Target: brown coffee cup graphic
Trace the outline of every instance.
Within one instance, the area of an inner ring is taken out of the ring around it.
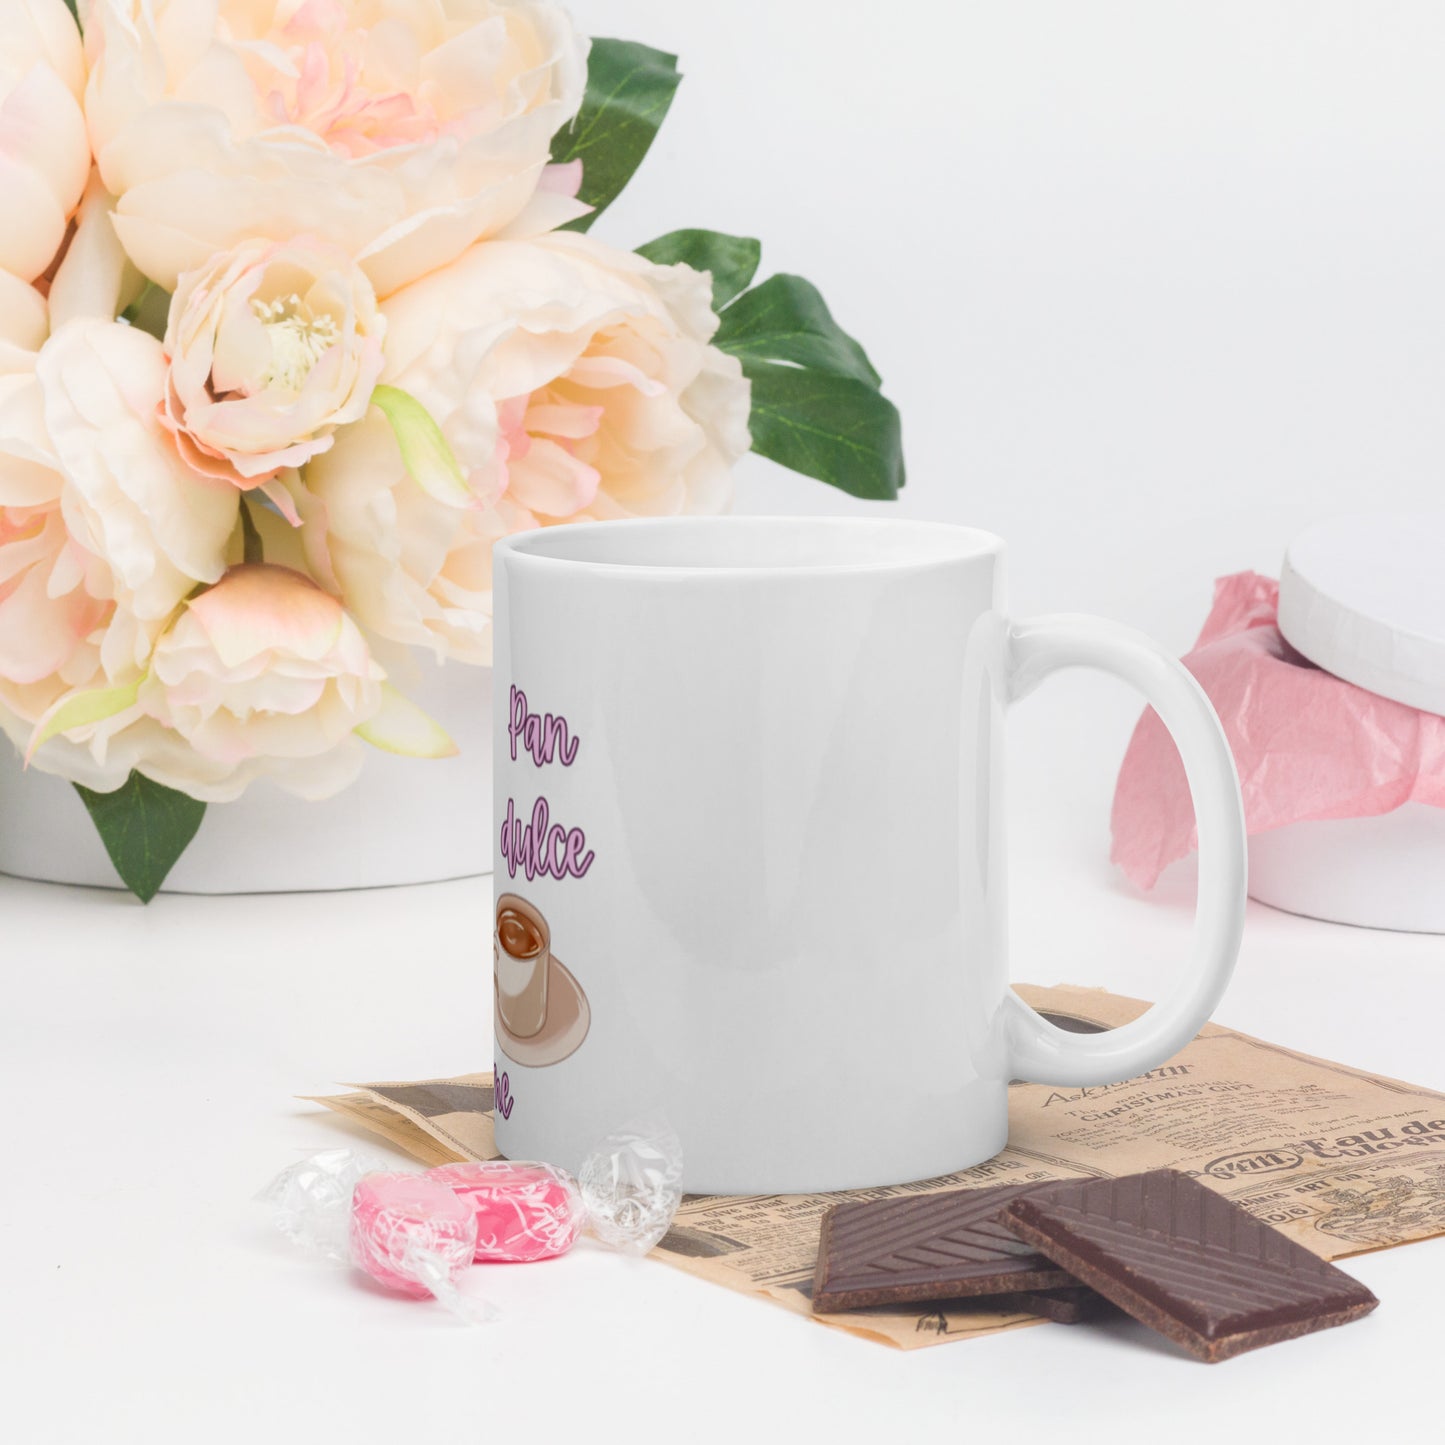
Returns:
[[[550,930],[544,915],[526,900],[514,894],[502,894],[496,906],[495,964],[497,1007],[503,1023],[509,1032],[518,1039],[531,1038],[540,1032],[547,1019],[549,978],[551,971]]]

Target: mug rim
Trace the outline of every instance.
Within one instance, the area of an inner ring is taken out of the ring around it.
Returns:
[[[639,518],[558,524],[511,534],[494,543],[494,551],[530,568],[582,572],[598,576],[717,578],[847,575],[907,572],[1001,557],[1006,549],[1001,537],[982,528],[924,519],[781,514],[770,515]],[[594,555],[567,555],[567,549],[603,538],[623,549],[641,537],[662,534],[693,534],[724,529],[741,534],[794,531],[861,537],[891,535],[895,541],[911,533],[921,543],[913,555],[809,561],[707,562],[683,561],[656,562]]]

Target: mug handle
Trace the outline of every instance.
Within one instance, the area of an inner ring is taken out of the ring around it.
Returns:
[[[1046,1021],[1011,989],[1006,994],[1006,1027],[1011,1066],[1016,1077],[1039,1083],[1079,1086],[1119,1082],[1162,1064],[1188,1042],[1209,1018],[1230,979],[1240,945],[1245,913],[1247,851],[1242,802],[1233,759],[1219,720],[1201,687],[1183,665],[1141,632],[1091,616],[1061,614],[1010,625],[1006,640],[1007,701],[1019,700],[1048,675],[1065,667],[1086,666],[1114,675],[1142,693],[1166,725],[1182,757],[1197,819],[1199,855],[1194,955],[1187,972],[1167,996],[1134,1021],[1098,1034],[1069,1033]]]

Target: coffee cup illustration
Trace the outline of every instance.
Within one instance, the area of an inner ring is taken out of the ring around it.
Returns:
[[[504,895],[498,901],[496,921],[496,978],[498,1007],[503,1021],[512,1034],[522,1039],[536,1035],[544,1024],[547,1012],[550,953],[550,931],[545,919],[535,907],[516,895]]]
[[[571,1055],[584,1039],[590,1025],[590,1010],[586,996],[574,977],[552,952],[552,931],[547,919],[533,903],[517,894],[505,893],[497,898],[495,914],[494,959],[496,1033],[500,1050],[514,1061],[537,1068],[556,1063]]]

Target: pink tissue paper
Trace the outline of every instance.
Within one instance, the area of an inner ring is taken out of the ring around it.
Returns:
[[[1445,808],[1445,718],[1373,694],[1320,670],[1292,648],[1277,629],[1278,582],[1247,571],[1217,580],[1213,608],[1192,651],[1183,659],[1220,716],[1236,762],[1250,835],[1298,822],[1379,815],[1411,801]],[[1149,708],[1137,724],[1121,768],[1112,809],[1112,858],[1139,887],[1151,888],[1165,868],[1197,847],[1193,808],[1179,755],[1157,715]]]

